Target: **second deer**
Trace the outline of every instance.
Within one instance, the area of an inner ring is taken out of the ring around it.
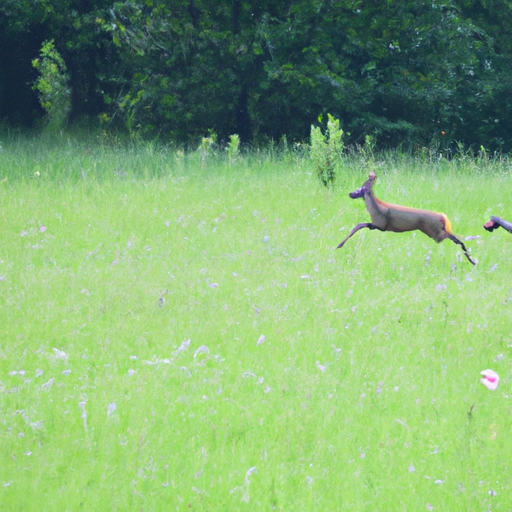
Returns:
[[[501,218],[496,216],[492,216],[490,220],[483,225],[486,230],[491,232],[500,227],[500,226],[509,232],[512,233],[512,223],[509,222]]]
[[[377,175],[371,170],[368,179],[361,188],[349,194],[351,199],[363,198],[372,221],[371,223],[359,223],[352,229],[350,233],[336,248],[340,248],[359,230],[365,228],[372,230],[377,229],[381,231],[403,232],[419,230],[434,240],[439,243],[447,238],[461,246],[467,259],[475,266],[476,262],[469,255],[463,242],[452,233],[450,220],[445,214],[405,207],[384,202],[374,196],[372,189]]]

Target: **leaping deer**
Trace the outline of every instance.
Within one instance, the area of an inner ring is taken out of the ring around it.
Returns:
[[[368,179],[361,188],[349,194],[351,199],[364,198],[365,204],[371,218],[372,223],[359,223],[352,229],[350,233],[336,248],[340,248],[359,230],[365,228],[372,230],[377,229],[381,231],[403,232],[420,230],[438,243],[448,238],[457,244],[461,246],[467,259],[475,266],[476,262],[469,255],[463,242],[454,235],[451,230],[451,223],[446,214],[411,208],[387,203],[374,196],[372,187],[377,175],[371,170]]]

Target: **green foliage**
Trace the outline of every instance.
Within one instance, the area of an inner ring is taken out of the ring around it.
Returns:
[[[197,150],[200,156],[202,166],[204,166],[208,158],[214,156],[217,152],[217,135],[213,129],[208,129],[208,137],[202,137],[200,145]]]
[[[236,162],[240,156],[240,138],[238,134],[233,134],[229,136],[229,141],[226,147],[226,151],[228,158],[228,162],[232,163]]]
[[[285,1],[199,0],[189,1],[135,0],[80,2],[73,0],[4,0],[0,13],[0,118],[12,125],[22,121],[29,126],[40,115],[35,94],[26,84],[34,81],[28,64],[39,49],[41,37],[54,40],[66,63],[74,99],[70,119],[97,123],[106,121],[104,129],[127,132],[132,137],[177,142],[192,149],[209,127],[214,129],[222,141],[235,132],[243,143],[260,143],[287,137],[290,142],[306,141],[318,112],[331,112],[344,121],[346,145],[361,147],[366,135],[373,136],[376,148],[425,147],[457,152],[457,142],[476,151],[482,144],[492,153],[512,150],[512,81],[510,73],[512,58],[512,3],[466,0],[442,4],[436,1],[390,2],[334,0],[327,2],[304,0]]]
[[[61,56],[55,47],[53,40],[43,42],[40,53],[40,57],[32,61],[32,66],[38,71],[40,75],[35,82],[33,88],[38,91],[40,103],[47,115],[46,131],[55,132],[62,129],[66,124],[71,107],[71,91],[68,84],[69,80],[65,63]]]
[[[364,145],[361,150],[363,157],[364,158],[369,161],[373,161],[375,157],[375,145],[376,147],[375,139],[374,137],[370,135],[366,135],[365,137],[365,141]]]
[[[328,114],[327,128],[324,135],[320,127],[311,126],[310,145],[310,155],[318,178],[323,185],[327,187],[332,186],[334,182],[340,166],[344,144],[343,141],[343,131],[339,125],[339,119],[335,119],[331,114]],[[323,119],[319,117],[319,123]]]

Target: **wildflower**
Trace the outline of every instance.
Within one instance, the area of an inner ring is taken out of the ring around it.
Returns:
[[[86,405],[86,401],[82,401],[78,403],[78,405],[82,410],[82,412],[81,417],[83,421],[84,429],[86,431],[88,430],[87,423],[87,414],[85,409]]]
[[[190,345],[191,340],[189,339],[187,340],[182,342],[181,344],[176,350],[174,354],[175,355],[176,355],[188,349]]]
[[[325,372],[326,370],[326,366],[321,364],[319,361],[316,361],[316,365],[321,372]]]
[[[249,483],[249,477],[256,471],[257,467],[255,466],[253,467],[252,467],[247,471],[245,477],[244,482],[247,486]]]
[[[53,378],[51,378],[51,379],[42,385],[41,388],[44,389],[51,387],[53,384],[55,379]]]
[[[46,227],[44,226],[40,226],[40,229],[39,229],[41,233],[44,233],[46,231]]]
[[[202,344],[194,353],[194,358],[201,354],[209,354],[210,351],[209,350],[207,346],[203,345]]]
[[[62,359],[67,361],[68,358],[67,354],[63,351],[56,348],[53,348],[54,352],[55,356],[54,354],[55,359]]]
[[[497,373],[492,370],[488,369],[481,372],[482,377],[480,381],[483,385],[484,385],[490,390],[496,390],[498,386],[499,381],[499,377]]]

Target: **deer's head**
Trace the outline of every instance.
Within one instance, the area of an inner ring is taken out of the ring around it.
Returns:
[[[355,199],[363,197],[367,193],[371,193],[373,184],[376,179],[376,175],[374,171],[369,172],[369,176],[368,180],[364,183],[362,187],[353,192],[349,193],[349,197],[353,199]]]

